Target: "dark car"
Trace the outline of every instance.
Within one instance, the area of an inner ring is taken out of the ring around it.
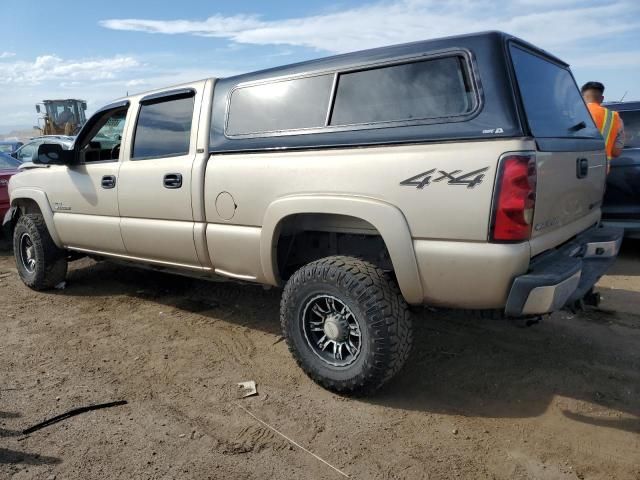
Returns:
[[[11,155],[22,163],[31,162],[37,154],[39,146],[44,143],[56,143],[61,145],[65,149],[70,149],[76,137],[71,136],[55,135],[48,135],[46,136],[35,137],[11,154]]]
[[[15,141],[0,141],[0,153],[3,153],[10,154],[18,150],[19,148],[23,146],[23,142]]]
[[[625,145],[622,155],[612,160],[610,173],[607,179],[607,185],[602,210],[604,223],[611,226],[617,226],[625,228],[625,236],[630,237],[640,238],[640,101],[622,102],[605,104],[607,108],[618,111],[624,123],[625,133]]]
[[[21,164],[21,162],[9,155],[5,153],[0,152],[0,218],[4,218],[5,213],[9,208],[10,203],[9,201],[8,186],[10,177],[18,172],[18,168]]]

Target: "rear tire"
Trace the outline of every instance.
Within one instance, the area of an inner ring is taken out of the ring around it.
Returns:
[[[392,378],[402,368],[410,353],[412,341],[411,319],[407,304],[402,297],[396,284],[383,270],[370,263],[352,257],[332,256],[313,262],[303,267],[292,276],[285,287],[281,304],[281,322],[285,338],[292,354],[299,365],[315,382],[332,391],[347,393],[369,393],[377,389]]]
[[[42,214],[27,214],[20,217],[17,222],[13,234],[13,246],[17,269],[20,277],[24,284],[35,290],[46,290],[54,287],[65,280],[67,269],[67,263],[65,251],[57,247],[50,236]]]

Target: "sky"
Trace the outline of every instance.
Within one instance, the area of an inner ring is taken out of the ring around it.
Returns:
[[[485,1],[459,0],[249,1],[185,0],[168,2],[145,0],[90,1],[86,0],[0,0],[0,17],[4,20],[0,38],[0,132],[28,128],[37,123],[35,104],[46,98],[79,98],[88,101],[88,114],[115,98],[155,88],[208,77],[222,77],[339,53],[398,43],[494,29],[506,31],[547,50],[569,63],[579,84],[594,79],[606,85],[605,97],[609,100],[640,99],[640,2],[636,0],[529,0]]]

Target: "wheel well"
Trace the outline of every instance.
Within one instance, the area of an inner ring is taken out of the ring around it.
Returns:
[[[26,198],[22,198],[15,200],[11,205],[17,208],[10,222],[5,225],[4,231],[10,235],[12,235],[16,223],[20,217],[26,214],[37,213],[42,213],[36,201],[32,199]]]
[[[386,244],[377,229],[370,223],[359,218],[346,215],[326,214],[296,214],[287,217],[280,222],[276,236],[276,264],[280,278],[284,281],[288,280],[294,272],[304,265],[321,258],[336,255],[343,255],[356,257],[370,262],[387,271],[393,271],[393,267]]]
[[[14,206],[18,207],[18,211],[16,217],[27,214],[34,214],[41,213],[41,209],[35,200],[28,198],[21,198],[14,201]]]

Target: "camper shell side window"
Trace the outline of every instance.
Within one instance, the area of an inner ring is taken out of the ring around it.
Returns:
[[[479,105],[479,98],[473,84],[467,57],[462,51],[391,62],[293,78],[281,78],[245,85],[239,85],[231,91],[227,109],[225,135],[230,138],[289,134],[315,133],[332,130],[347,130],[464,121]]]

